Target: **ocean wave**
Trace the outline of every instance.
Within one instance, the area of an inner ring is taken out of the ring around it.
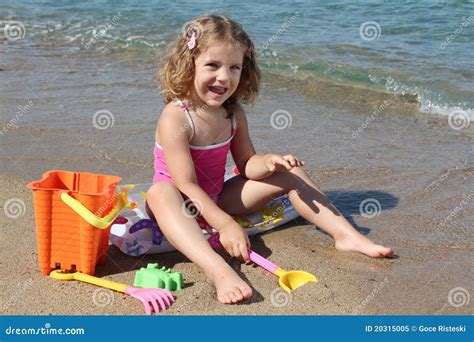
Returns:
[[[29,31],[32,37],[38,37],[46,43],[54,43],[62,45],[64,43],[78,47],[82,50],[88,50],[102,52],[109,49],[134,47],[138,48],[143,47],[153,48],[167,44],[164,40],[153,40],[148,38],[143,35],[132,35],[112,29],[112,25],[109,21],[98,26],[87,21],[80,21],[78,22],[60,23],[56,22],[35,24]]]
[[[449,103],[443,102],[443,98],[449,97],[449,95],[443,94],[439,91],[418,85],[400,81],[391,76],[383,78],[371,77],[372,81],[377,84],[383,81],[386,90],[394,94],[401,95],[409,95],[414,96],[419,104],[419,111],[424,113],[440,115],[449,117],[458,113],[462,113],[471,120],[474,120],[474,110],[465,103]]]
[[[323,81],[330,85],[342,86],[347,93],[363,89],[368,92],[367,102],[386,96],[378,94],[391,94],[396,102],[414,105],[414,100],[418,103],[420,112],[448,116],[455,112],[461,111],[474,120],[474,97],[470,88],[472,76],[466,62],[460,63],[461,58],[455,59],[459,64],[451,65],[446,64],[443,59],[423,64],[417,48],[395,50],[388,46],[370,46],[344,41],[343,36],[329,34],[326,38],[333,43],[315,45],[302,43],[310,30],[298,21],[294,21],[289,28],[276,35],[266,26],[258,27],[259,40],[255,40],[256,51],[260,65],[265,70],[277,73],[287,79],[300,81],[310,88],[309,94],[328,91],[322,87],[316,87],[316,83]],[[155,24],[152,18],[144,15],[137,9],[99,7],[98,12],[92,12],[80,17],[71,14],[75,11],[72,3],[63,8],[56,9],[52,7],[40,14],[24,21],[27,39],[47,48],[68,47],[68,53],[96,53],[114,58],[119,54],[125,53],[139,56],[144,63],[157,64],[157,56],[162,56],[166,51],[165,46],[180,28],[175,25],[183,20],[178,16],[164,19]],[[399,28],[387,24],[383,34],[389,36],[399,35]],[[450,44],[449,49],[458,48],[469,36],[466,31],[464,36],[460,35],[456,36],[456,46]],[[6,19],[14,19],[20,17],[14,13],[22,12],[7,7]],[[409,72],[416,71],[419,64],[424,67],[419,79],[412,78]],[[446,35],[446,29],[437,36],[430,30],[432,44]],[[408,37],[404,42],[408,44],[413,38],[407,34],[416,28],[412,28],[403,33]],[[435,50],[439,53],[447,51],[448,47],[443,50]],[[436,75],[438,80],[432,81],[432,75]],[[309,20],[313,25],[318,23]],[[461,53],[460,56],[469,56]]]
[[[418,111],[423,113],[451,117],[460,115],[470,121],[474,121],[474,111],[468,100],[470,92],[463,89],[459,89],[446,82],[409,79],[410,75],[404,75],[398,72],[398,77],[383,70],[377,69],[357,68],[352,66],[315,59],[310,62],[298,64],[296,58],[287,58],[277,52],[269,50],[260,54],[263,69],[280,77],[287,80],[278,82],[283,85],[299,87],[307,95],[313,97],[317,100],[331,98],[334,89],[340,89],[338,96],[342,98],[350,97],[356,101],[371,104],[387,100],[396,107],[405,105]],[[276,83],[276,78],[271,80]]]

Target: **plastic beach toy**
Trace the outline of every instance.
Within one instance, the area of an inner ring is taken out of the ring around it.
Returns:
[[[97,216],[91,212],[81,203],[73,198],[73,197],[66,193],[62,193],[60,197],[63,202],[64,202],[87,222],[94,227],[102,229],[106,229],[110,227],[110,226],[118,216],[121,211],[125,206],[125,199],[121,196],[116,195],[118,199],[115,206],[106,216],[102,218]]]
[[[92,275],[95,270],[96,264],[105,262],[108,247],[110,226],[124,206],[124,200],[115,190],[121,180],[119,176],[55,170],[44,173],[42,179],[30,183],[26,186],[31,189],[33,194],[38,255],[40,270],[44,275],[49,275],[52,270],[58,268],[76,271]]]
[[[279,277],[279,284],[285,291],[289,293],[311,281],[312,282],[317,282],[317,278],[312,274],[304,271],[298,270],[285,271],[265,258],[253,251],[254,250],[249,249],[249,256],[251,261]],[[213,248],[223,248],[219,240],[219,234],[215,234],[209,238],[208,241]]]
[[[171,272],[171,269],[166,269],[165,267],[159,268],[159,265],[156,263],[149,263],[146,268],[142,268],[136,272],[134,286],[145,288],[164,288],[170,291],[181,290],[183,287],[182,272]]]
[[[151,182],[146,184],[131,184],[121,185],[126,191],[127,197],[126,202],[135,204],[124,209],[119,218],[111,227],[110,236],[110,241],[124,253],[133,256],[139,256],[145,254],[153,254],[174,251],[175,249],[166,239],[157,224],[152,220],[148,216],[145,208],[146,192],[152,186]],[[299,216],[289,200],[286,194],[277,197],[268,202],[264,207],[252,214],[248,215],[237,215],[233,216],[234,220],[244,228],[249,236],[267,231],[284,224]],[[201,227],[202,231],[207,237],[217,232],[203,221],[197,220]],[[234,167],[226,169],[225,180],[229,179],[237,175],[239,171]]]
[[[252,261],[265,269],[279,277],[279,284],[285,291],[289,293],[298,288],[304,285],[309,282],[317,282],[316,276],[308,272],[303,271],[299,270],[294,270],[286,271],[277,266],[255,252],[249,249],[249,256]]]
[[[144,305],[146,314],[151,316],[153,307],[154,313],[158,313],[162,310],[168,309],[175,300],[171,293],[165,289],[148,289],[132,287],[108,280],[99,278],[81,273],[80,272],[68,273],[59,270],[55,270],[50,273],[50,277],[59,280],[76,280],[92,284],[98,286],[110,289],[115,291],[124,293],[141,301]]]

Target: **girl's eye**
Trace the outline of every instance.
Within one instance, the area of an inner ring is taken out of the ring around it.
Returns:
[[[235,70],[240,70],[240,67],[238,66],[233,66],[232,68]]]
[[[217,65],[216,63],[209,63],[205,66],[210,66],[214,68],[218,66]]]

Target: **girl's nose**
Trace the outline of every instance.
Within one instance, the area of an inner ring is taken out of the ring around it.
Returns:
[[[217,80],[221,82],[225,82],[229,81],[231,77],[230,72],[227,68],[220,68],[220,69],[217,75]]]

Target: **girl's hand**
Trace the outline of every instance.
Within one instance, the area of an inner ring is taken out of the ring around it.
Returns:
[[[269,154],[265,160],[265,165],[270,172],[281,171],[288,171],[295,167],[303,166],[304,162],[299,160],[295,157],[291,155],[287,155],[283,156],[275,154]]]
[[[247,235],[244,230],[239,224],[232,220],[232,223],[228,224],[224,229],[219,230],[220,239],[219,239],[222,245],[229,254],[230,256],[235,257],[249,263],[250,259],[248,254],[248,250],[250,247],[250,243]]]

